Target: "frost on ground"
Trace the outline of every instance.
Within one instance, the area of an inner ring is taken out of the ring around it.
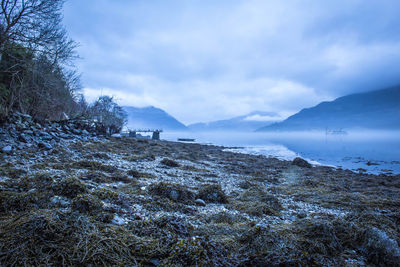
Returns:
[[[0,166],[0,265],[93,265],[196,266],[209,264],[213,266],[327,265],[336,266],[398,266],[400,261],[399,245],[400,237],[400,176],[370,175],[322,166],[300,167],[290,162],[262,156],[233,153],[215,146],[124,138],[98,138],[83,140],[63,140],[48,149],[26,148],[2,154],[3,160]]]

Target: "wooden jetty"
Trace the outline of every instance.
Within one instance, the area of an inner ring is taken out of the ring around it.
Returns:
[[[128,129],[126,133],[125,134],[130,137],[136,138],[138,137],[138,133],[152,133],[152,138],[150,139],[156,140],[160,140],[160,133],[164,131],[161,129]]]

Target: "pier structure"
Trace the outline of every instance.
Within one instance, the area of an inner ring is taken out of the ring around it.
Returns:
[[[137,137],[137,133],[152,133],[152,138],[150,139],[156,140],[160,140],[160,133],[164,131],[161,129],[134,129],[132,130],[128,130],[128,136],[131,137],[135,138]]]

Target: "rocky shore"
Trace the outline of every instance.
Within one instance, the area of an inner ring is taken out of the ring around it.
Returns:
[[[338,266],[400,266],[400,176],[372,175],[320,166],[312,166],[300,158],[290,162],[267,157],[227,152],[223,147],[129,138],[108,138],[98,135],[94,126],[90,122],[74,121],[36,124],[28,115],[16,114],[12,122],[0,127],[0,265],[40,265],[59,266],[63,265],[122,266],[302,266],[315,265]]]

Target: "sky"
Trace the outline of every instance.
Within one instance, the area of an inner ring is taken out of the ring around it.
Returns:
[[[64,24],[71,38],[79,43],[78,52],[81,58],[75,63],[82,74],[83,93],[90,102],[102,95],[111,95],[119,104],[138,107],[153,106],[163,109],[185,124],[223,119],[246,114],[256,110],[277,113],[283,118],[324,101],[329,101],[344,95],[384,88],[400,84],[400,1],[396,0],[270,0],[68,0],[64,7]]]

